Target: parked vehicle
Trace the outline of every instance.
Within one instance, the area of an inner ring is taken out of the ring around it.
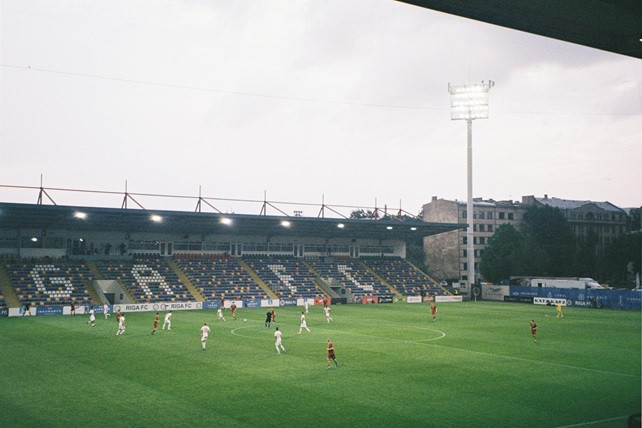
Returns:
[[[573,288],[582,289],[605,289],[599,283],[591,278],[530,278],[530,285],[528,279],[524,285],[529,285],[533,287],[562,288],[569,289]]]

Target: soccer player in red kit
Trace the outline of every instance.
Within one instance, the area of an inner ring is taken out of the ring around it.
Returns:
[[[154,335],[158,328],[159,322],[159,314],[158,311],[154,317],[153,325],[153,329],[151,333],[153,335]]]
[[[236,320],[236,313],[237,307],[234,302],[233,304],[232,302],[230,309],[231,307],[232,319],[235,320]]]
[[[432,317],[432,321],[434,321],[436,320],[437,310],[436,306],[433,301],[430,306],[431,313]]]
[[[531,332],[532,336],[536,341],[537,339],[537,325],[534,320],[531,320],[530,325]]]
[[[328,340],[327,338],[327,368],[325,369],[330,369],[330,360],[333,360],[336,368],[337,367],[338,369],[338,364],[336,358],[333,345],[329,338]]]

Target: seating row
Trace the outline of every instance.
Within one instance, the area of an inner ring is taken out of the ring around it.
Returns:
[[[138,257],[130,261],[104,261],[97,264],[100,271],[107,279],[118,280],[131,291],[135,299],[139,302],[164,301],[169,302],[194,300],[194,298],[165,259],[158,257]]]
[[[185,256],[174,257],[178,264],[193,284],[207,300],[232,299],[263,299],[268,297],[250,276],[248,272],[242,267],[238,259],[230,256],[204,257],[198,258],[191,255]]]
[[[88,267],[84,263],[63,261],[37,263],[21,262],[5,262],[5,267],[15,289],[18,298],[23,305],[28,302],[33,305],[63,305],[75,301],[81,303],[87,303],[91,301],[91,296],[85,286],[85,282],[93,279]]]
[[[400,258],[364,258],[363,261],[375,272],[404,295],[421,295],[425,294],[438,295],[448,294],[444,290],[432,281],[424,274],[416,269],[405,260]]]
[[[394,293],[375,276],[358,260],[347,258],[333,258],[330,262],[319,258],[312,258],[307,260],[313,268],[325,279],[331,278],[337,281],[344,287],[348,289],[357,297],[381,296],[388,296]]]

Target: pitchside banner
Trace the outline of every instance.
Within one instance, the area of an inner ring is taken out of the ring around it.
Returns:
[[[439,296],[435,296],[435,302],[437,303],[458,302],[462,302],[464,297],[460,295],[456,296],[441,296],[437,295]]]
[[[207,302],[203,302],[203,309],[217,309],[221,306],[219,301],[205,301]]]
[[[510,293],[509,286],[499,285],[500,286],[492,285],[482,285],[482,289],[481,296],[482,300],[489,300],[502,301],[504,300],[504,296],[508,296]]]
[[[314,305],[331,305],[331,298],[315,297],[314,300]]]
[[[113,306],[114,313],[119,310],[122,312],[138,312],[161,311],[195,310],[203,309],[203,302],[159,302],[157,303],[129,304],[117,304]]]
[[[41,307],[37,307],[36,310],[36,315],[38,316],[45,315],[62,315],[63,313],[63,306],[43,306]]]
[[[561,302],[562,306],[567,306],[567,300],[565,299],[552,298],[534,297],[533,299],[533,303],[539,305],[547,305],[552,306],[556,305]]]
[[[315,304],[315,299],[313,298],[298,298],[297,301],[297,306],[304,306],[305,304],[306,299],[307,301],[309,306]]]
[[[250,308],[254,308],[262,306],[261,305],[261,301],[259,300],[245,300],[244,303],[244,307]]]
[[[521,296],[504,296],[504,300],[505,302],[524,303],[532,304],[533,302],[533,297]]]
[[[381,296],[378,298],[378,302],[381,303],[393,303],[393,297],[391,296]]]
[[[407,296],[407,300],[406,298],[407,303],[421,303],[422,301],[422,300],[421,296]]]
[[[225,300],[224,304],[224,308],[227,309],[231,308],[232,303],[234,303],[235,304],[237,308],[239,308],[243,307],[243,301],[241,300]]]
[[[378,302],[378,297],[374,296],[370,296],[368,297],[362,297],[361,299],[361,303],[364,304],[377,304]]]
[[[510,297],[524,297],[566,300],[566,306],[595,307],[598,301],[600,306],[618,309],[633,310],[642,310],[642,292],[629,290],[613,290],[609,289],[599,290],[569,289],[534,287],[510,286]]]

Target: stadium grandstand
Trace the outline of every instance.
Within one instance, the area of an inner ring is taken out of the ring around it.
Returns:
[[[87,305],[162,302],[217,302],[223,300],[259,301],[263,299],[339,299],[345,303],[360,302],[363,298],[447,294],[436,282],[405,259],[406,241],[461,228],[460,224],[428,223],[420,220],[389,216],[374,219],[326,218],[321,210],[319,218],[268,214],[264,209],[260,215],[175,211],[151,211],[139,207],[135,209],[47,205],[39,198],[39,204],[0,203],[0,308],[20,307],[28,303],[33,306]]]

